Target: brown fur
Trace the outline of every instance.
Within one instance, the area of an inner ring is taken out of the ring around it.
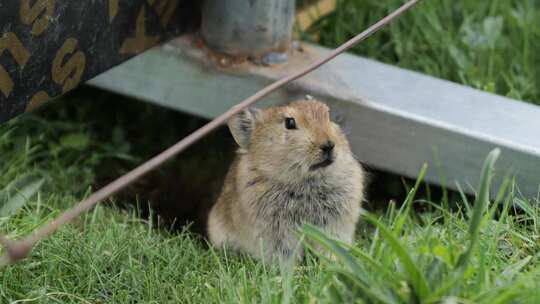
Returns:
[[[221,194],[209,215],[208,232],[211,243],[217,247],[225,246],[248,253],[259,258],[290,257],[298,245],[295,230],[303,223],[310,223],[339,239],[348,243],[353,241],[355,227],[360,214],[360,204],[363,199],[364,172],[353,156],[346,138],[339,127],[329,119],[329,108],[319,101],[297,101],[288,105],[261,110],[246,110],[229,121],[229,127],[236,141],[240,146],[237,156],[228,173]],[[316,166],[324,160],[332,157],[324,154],[322,147],[330,141],[333,145],[333,162],[326,166]],[[290,130],[285,127],[285,118],[295,118],[297,129]]]

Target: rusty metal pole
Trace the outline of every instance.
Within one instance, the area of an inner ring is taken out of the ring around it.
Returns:
[[[218,52],[234,56],[243,56],[257,59],[266,64],[278,63],[287,60],[287,51],[290,46],[295,10],[295,0],[205,0],[202,13],[202,35],[209,47]]]

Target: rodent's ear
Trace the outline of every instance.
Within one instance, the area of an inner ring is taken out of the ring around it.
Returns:
[[[249,108],[244,110],[238,114],[232,117],[228,122],[228,126],[235,140],[241,148],[248,148],[251,141],[252,132],[255,126],[256,121],[260,113],[260,110],[253,108]]]

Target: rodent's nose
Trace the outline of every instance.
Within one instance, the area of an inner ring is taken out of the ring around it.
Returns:
[[[334,148],[335,146],[335,145],[332,141],[328,140],[327,142],[322,145],[321,146],[321,150],[326,154],[330,154]]]

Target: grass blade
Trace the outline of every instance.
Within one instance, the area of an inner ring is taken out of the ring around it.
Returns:
[[[513,279],[517,273],[518,273],[531,261],[533,257],[532,256],[528,256],[511,265],[507,266],[503,272],[495,279],[495,284],[499,286],[504,286],[504,283]]]
[[[424,299],[430,294],[430,289],[424,274],[419,269],[405,248],[401,244],[396,236],[383,224],[375,218],[369,215],[366,218],[379,229],[380,233],[386,240],[403,266],[406,272],[411,285],[414,289],[421,301]]]
[[[32,180],[25,185],[18,189],[6,189],[2,192],[6,192],[2,195],[8,200],[0,206],[0,217],[8,216],[13,214],[25,205],[29,199],[37,193],[44,183],[44,179],[38,179],[36,180]]]
[[[419,173],[418,177],[414,186],[409,192],[406,198],[402,208],[399,213],[393,230],[396,235],[400,235],[403,227],[407,218],[409,218],[409,215],[412,204],[418,190],[424,178],[428,166],[425,162]]]
[[[468,232],[470,243],[465,253],[460,256],[457,266],[460,267],[465,267],[468,265],[473,252],[478,242],[483,215],[488,206],[490,194],[490,189],[495,163],[500,154],[500,149],[493,149],[488,155],[485,161],[482,169],[478,194],[473,209],[473,214],[469,226]]]
[[[306,224],[303,228],[303,232],[309,237],[314,240],[325,248],[330,251],[338,258],[349,268],[351,269],[353,273],[359,274],[363,274],[365,272],[363,270],[350,253],[349,253],[335,241],[334,241],[329,238],[323,233],[318,229],[312,225]]]
[[[343,269],[332,269],[339,276],[342,281],[345,279],[353,283],[362,291],[364,295],[369,297],[373,300],[375,300],[379,303],[394,303],[396,302],[380,292],[378,289],[362,281],[355,275]]]

